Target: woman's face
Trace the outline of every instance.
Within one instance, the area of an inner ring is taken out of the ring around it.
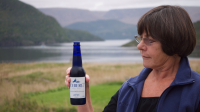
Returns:
[[[170,57],[171,56],[169,56],[163,52],[161,45],[162,44],[158,41],[154,39],[150,36],[147,36],[146,32],[142,32],[144,33],[141,35],[139,35],[143,38],[147,38],[151,40],[149,41],[151,44],[152,45],[148,45],[144,43],[144,40],[141,41],[137,46],[137,47],[140,51],[141,55],[143,59],[143,63],[144,67],[153,69],[157,69],[162,68],[167,61]]]

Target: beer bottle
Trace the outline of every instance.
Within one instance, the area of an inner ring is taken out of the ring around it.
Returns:
[[[73,49],[73,56],[72,67],[70,73],[71,82],[70,83],[70,100],[72,105],[82,105],[86,103],[86,99],[85,78],[85,72],[83,67],[82,66],[82,60],[81,55],[80,42],[74,42]]]

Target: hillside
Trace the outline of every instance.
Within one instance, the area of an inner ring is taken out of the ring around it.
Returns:
[[[151,7],[147,8],[139,8],[121,9],[116,9],[108,11],[92,11],[79,9],[61,8],[39,8],[40,11],[47,15],[49,15],[53,17],[58,21],[61,26],[65,26],[78,22],[87,22],[101,20],[106,20],[113,19],[129,24],[136,24],[140,17],[145,13],[151,9],[153,8]],[[183,5],[183,7],[189,14],[190,15],[193,22],[200,20],[200,7],[195,7],[189,6],[191,7],[184,7]]]
[[[0,0],[0,28],[0,46],[12,46],[31,45],[35,45],[43,43],[41,42],[50,43],[61,42],[65,42],[69,41],[69,38],[67,38],[66,34],[62,27],[60,27],[60,26],[55,19],[49,16],[47,16],[43,14],[32,6],[25,4],[17,0]]]
[[[199,49],[200,47],[200,21],[196,22],[195,21],[194,26],[196,31],[197,41],[197,45]]]
[[[135,34],[137,34],[136,26],[135,25],[127,24],[121,22],[116,20],[97,20],[99,21],[85,22],[80,22],[76,23],[66,26],[67,28],[79,30],[84,30],[89,32],[94,35],[96,35],[104,39],[133,39]]]
[[[93,35],[90,33],[86,31],[75,30],[66,28],[64,28],[68,38],[72,41],[103,41],[103,39],[97,36]]]
[[[194,28],[195,26],[197,40],[195,49],[194,50],[190,56],[193,57],[200,57],[200,21],[198,21],[194,23]]]
[[[92,12],[87,10],[77,9],[61,8],[40,8],[42,9],[38,9],[38,10],[47,15],[49,15],[53,17],[59,22],[61,26],[65,26],[73,23],[80,22],[85,22],[94,21],[98,19],[99,19],[99,18],[98,14],[96,13],[97,15],[93,14]]]

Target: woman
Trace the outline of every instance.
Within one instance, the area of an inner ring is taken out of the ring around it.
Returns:
[[[144,14],[140,19],[137,25],[138,29],[138,34],[141,36],[135,36],[136,41],[139,43],[137,47],[140,51],[143,61],[144,68],[138,76],[131,78],[124,83],[119,90],[111,99],[108,105],[105,107],[104,112],[200,112],[200,75],[197,73],[191,70],[188,60],[187,56],[191,54],[196,44],[196,35],[194,27],[188,14],[183,8],[176,6],[163,5],[165,6],[160,6],[153,9]],[[89,93],[89,77],[88,74],[86,78],[87,86],[86,90],[87,94],[87,101],[86,105],[78,106],[78,111],[91,112],[93,111]],[[67,70],[67,74],[65,83],[69,87],[70,80],[69,76],[70,68]]]

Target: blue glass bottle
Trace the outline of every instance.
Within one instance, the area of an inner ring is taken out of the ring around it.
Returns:
[[[72,105],[84,105],[86,102],[85,79],[85,72],[83,67],[82,66],[82,60],[81,55],[80,42],[74,42],[73,53],[72,70],[71,68],[70,75],[71,80],[70,85],[70,100]]]

